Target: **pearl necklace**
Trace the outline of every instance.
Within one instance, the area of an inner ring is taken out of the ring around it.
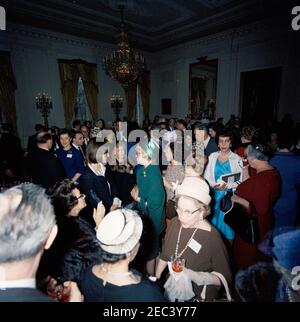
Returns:
[[[183,249],[178,255],[178,251],[179,245],[182,229],[183,228],[181,225],[179,232],[176,245],[175,252],[175,259],[180,258],[186,250],[187,249],[189,244],[195,235],[198,229],[198,228],[195,229],[186,245]]]

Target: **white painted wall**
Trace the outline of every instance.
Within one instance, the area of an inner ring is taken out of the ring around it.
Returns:
[[[290,112],[296,121],[300,122],[300,48],[299,33],[292,31],[289,23],[282,27],[279,23],[274,26],[274,21],[264,21],[213,35],[182,44],[153,54],[144,52],[151,75],[150,118],[161,113],[161,98],[172,98],[172,115],[183,118],[188,112],[189,88],[189,65],[196,62],[199,57],[206,56],[210,59],[218,59],[217,102],[217,117],[223,116],[226,121],[232,113],[237,114],[239,110],[240,72],[282,66],[282,81],[279,102],[279,118],[286,112]],[[40,113],[36,110],[34,101],[35,95],[43,90],[49,93],[53,98],[53,110],[49,119],[50,125],[64,126],[63,106],[57,59],[83,59],[97,64],[99,88],[98,107],[99,116],[106,120],[113,120],[114,116],[109,103],[109,99],[112,94],[119,94],[124,97],[124,92],[120,85],[105,75],[101,65],[103,56],[112,51],[116,47],[110,44],[88,40],[67,35],[18,25],[9,25],[7,31],[0,33],[0,50],[7,50],[11,52],[11,57],[18,88],[16,92],[16,98],[18,122],[18,131],[23,143],[27,144],[27,137],[33,133],[34,124],[43,122]],[[124,106],[121,116],[126,115],[126,106]]]
[[[35,106],[35,97],[38,92],[46,91],[53,99],[53,107],[49,119],[49,125],[56,125],[60,127],[64,127],[64,122],[63,101],[60,89],[60,80],[57,59],[83,59],[91,63],[97,63],[99,95],[98,96],[98,116],[108,121],[113,121],[115,116],[110,106],[110,98],[112,94],[119,94],[125,99],[124,91],[120,85],[105,74],[102,68],[102,58],[116,48],[110,44],[88,40],[67,35],[18,25],[9,25],[6,32],[0,32],[0,50],[5,50],[10,51],[12,64],[18,87],[15,94],[16,97],[18,133],[25,147],[27,143],[28,136],[33,134],[35,123],[44,123],[41,115]],[[124,105],[121,116],[126,115],[126,104],[124,99]],[[151,54],[143,53],[147,61],[150,61]]]
[[[218,59],[217,102],[217,107],[216,111],[217,117],[224,117],[225,122],[232,113],[238,114],[239,110],[240,76],[242,72],[282,66],[282,82],[279,100],[278,115],[279,119],[287,112],[291,113],[296,122],[300,122],[300,52],[299,48],[300,40],[300,32],[291,31],[289,20],[284,19],[275,21],[268,21],[258,22],[239,28],[230,30],[186,43],[161,51],[154,56],[153,69],[151,70],[152,84],[151,107],[151,115],[160,114],[160,102],[162,98],[172,98],[173,114],[179,117],[184,117],[188,112],[189,90],[189,64],[197,62],[197,58],[208,55],[208,59]],[[168,78],[162,76],[167,74],[171,76]]]

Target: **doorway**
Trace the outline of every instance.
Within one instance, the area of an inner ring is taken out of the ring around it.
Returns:
[[[241,84],[240,107],[240,113],[243,124],[251,124],[258,127],[264,127],[269,122],[277,121],[277,110],[279,98],[282,71],[281,67],[278,68],[272,68],[241,73]]]
[[[218,63],[218,59],[211,60],[207,60],[207,56],[198,58],[199,62],[190,65],[189,98],[189,112],[191,119],[199,119],[197,120],[205,119],[214,120],[216,112],[216,99],[217,85]]]

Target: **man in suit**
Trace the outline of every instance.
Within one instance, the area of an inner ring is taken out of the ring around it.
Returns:
[[[196,141],[195,141],[193,145],[193,149],[198,153],[203,154],[203,153],[208,157],[211,153],[219,151],[216,143],[214,139],[210,137],[207,126],[204,125],[198,122],[194,124],[194,133]]]
[[[36,136],[40,133],[44,131],[44,126],[40,124],[36,124],[35,127],[35,131],[37,132],[33,135],[29,136],[28,141],[27,148],[27,152],[29,153],[37,149]]]
[[[57,229],[54,211],[49,199],[46,195],[43,188],[33,184],[22,184],[9,189],[0,195],[0,270],[0,302],[48,302],[53,300],[49,297],[38,290],[37,291],[35,278],[39,263],[44,250],[49,249],[57,234]],[[70,301],[81,301],[82,298],[75,282],[65,282],[64,286],[70,293]]]
[[[27,172],[28,176],[32,179],[32,182],[38,184],[47,189],[52,186],[58,181],[60,181],[66,177],[66,175],[63,167],[59,160],[50,152],[53,142],[51,134],[47,132],[40,132],[36,138],[37,146],[36,150],[28,154],[26,162],[27,164]]]
[[[83,141],[83,136],[81,132],[79,131],[78,131],[73,134],[72,145],[75,148],[80,152],[84,161],[85,161],[85,155],[82,149]]]
[[[0,181],[7,184],[11,184],[16,181],[21,179],[23,173],[22,169],[23,161],[23,152],[20,139],[13,134],[13,129],[11,125],[7,123],[1,125],[0,140]]]
[[[86,152],[86,149],[90,139],[89,136],[89,130],[87,126],[83,125],[82,125],[80,129],[81,132],[83,136],[83,140],[82,149],[85,155]]]

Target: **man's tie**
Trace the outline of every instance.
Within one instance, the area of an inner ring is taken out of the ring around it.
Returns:
[[[79,146],[79,150],[80,150],[85,161],[85,156],[83,151],[81,147],[82,146]]]

